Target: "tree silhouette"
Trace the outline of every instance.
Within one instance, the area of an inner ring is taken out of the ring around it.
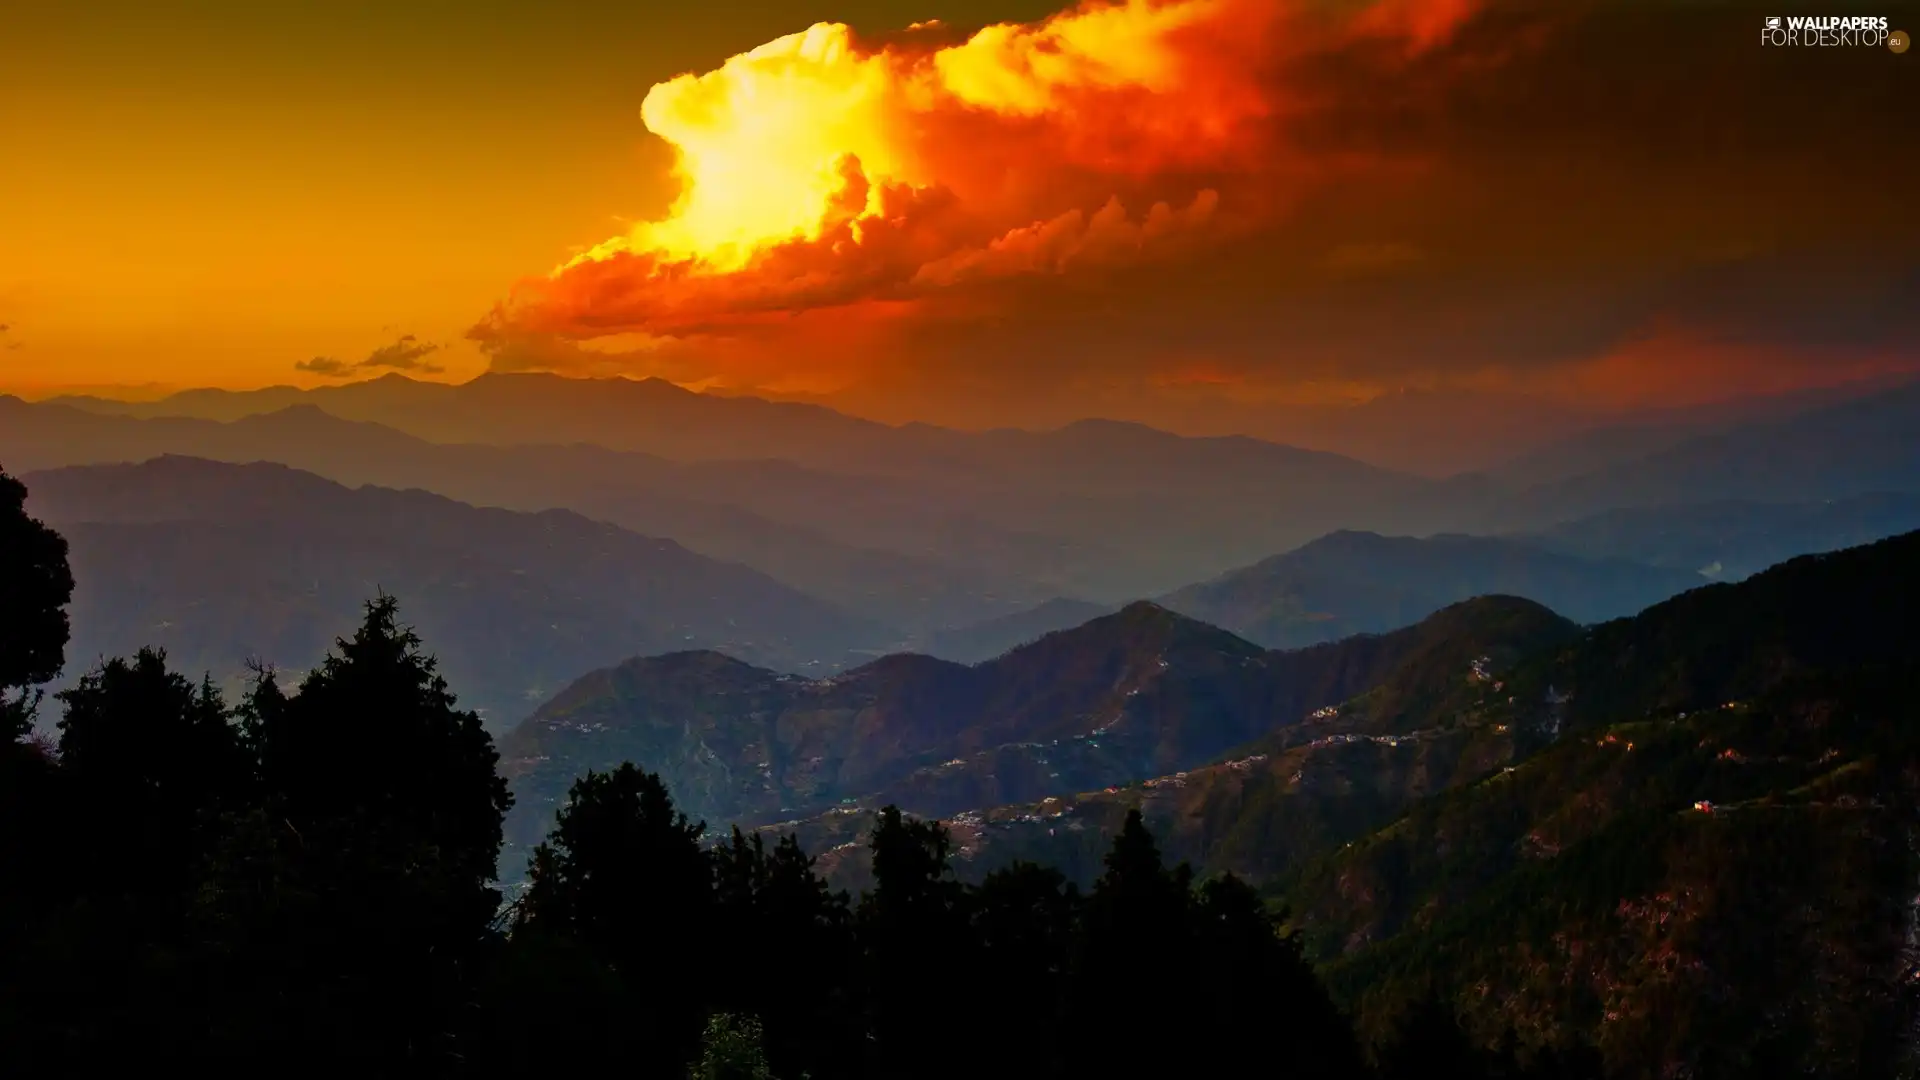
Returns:
[[[143,648],[132,661],[112,658],[58,697],[65,709],[59,727],[60,760],[82,810],[92,818],[90,854],[102,875],[122,877],[131,888],[161,892],[179,890],[207,852],[217,815],[242,797],[251,780],[251,770],[220,692],[206,679],[197,685],[168,669],[164,652]]]
[[[677,811],[659,776],[625,764],[608,773],[588,772],[574,784],[548,841],[537,848],[530,861],[528,887],[516,913],[519,928],[570,937],[603,956],[636,998],[637,1021],[647,1027],[639,1065],[643,1074],[677,1074],[692,1054],[707,1014],[714,901],[712,867],[698,841],[705,828]]]
[[[222,926],[263,920],[249,928],[275,956],[274,974],[261,973],[292,1003],[300,1025],[331,1024],[330,1051],[338,1057],[419,1062],[445,1058],[471,965],[486,943],[500,897],[491,885],[510,796],[497,771],[497,753],[475,714],[461,710],[414,633],[399,626],[396,601],[383,595],[368,604],[362,625],[289,695],[264,671],[243,707],[245,740],[257,755],[263,801],[237,836],[252,844],[226,853],[229,872],[240,876],[215,896],[249,905],[246,917],[222,912]]]
[[[770,851],[758,831],[749,837],[735,827],[728,842],[713,851],[718,929],[714,937],[717,970],[725,974],[713,983],[715,1008],[760,1018],[764,1023],[764,1044],[771,1067],[780,1075],[844,1076],[856,1069],[864,1047],[852,930],[846,894],[830,890],[792,835],[782,838]]]
[[[951,1025],[968,1000],[974,959],[965,890],[951,872],[949,834],[938,823],[908,819],[893,805],[882,810],[870,838],[875,886],[862,900],[857,916],[870,995],[873,1076],[958,1077],[979,1074],[970,1054],[979,1048],[951,1038]]]
[[[1142,988],[1180,983],[1184,965],[1193,954],[1191,870],[1184,865],[1168,871],[1138,809],[1130,810],[1104,861],[1105,870],[1088,897],[1076,971],[1068,1037],[1086,1052],[1080,1059],[1088,1072],[1159,1074],[1177,1072],[1186,1047],[1182,1034],[1194,1022],[1201,1006],[1188,995],[1173,995],[1159,1001],[1154,1023],[1131,1026],[1125,1039],[1104,1038],[1098,1033],[1138,1010]]]
[[[64,906],[41,942],[65,940],[65,955],[48,960],[32,978],[41,993],[40,1006],[66,1022],[41,1029],[65,1045],[48,1048],[70,1062],[99,1062],[105,1047],[128,1040],[160,1060],[192,1054],[195,1038],[178,1011],[195,988],[183,985],[176,964],[193,950],[192,902],[203,870],[219,844],[222,814],[245,794],[250,774],[219,692],[205,681],[197,685],[168,669],[163,653],[143,649],[134,660],[110,659],[61,695],[59,783],[52,794],[68,849],[60,860]]]
[[[1069,967],[1081,900],[1077,890],[1057,870],[1023,862],[988,874],[975,893],[972,908],[980,956],[978,978],[988,988],[1017,988],[1024,1007],[1004,1013],[992,1026],[974,1037],[997,1072],[1010,1077],[1056,1077],[1077,1056],[1074,1047],[1063,1045],[1059,1037],[1062,1012],[1069,995]]]
[[[36,688],[60,675],[70,632],[66,610],[75,586],[68,562],[68,545],[64,537],[25,512],[26,486],[0,469],[0,566],[0,742],[16,741],[31,730],[40,696]]]
[[[1278,920],[1251,886],[1229,874],[1206,882],[1199,891],[1196,908],[1198,958],[1190,975],[1204,1004],[1196,1018],[1193,1042],[1201,1060],[1218,1057],[1221,1070],[1232,1067],[1249,1031],[1263,1030],[1284,1048],[1290,1075],[1306,1078],[1354,1077],[1364,1069],[1361,1051],[1347,1018],[1341,1014],[1303,956],[1298,934],[1281,934]]]

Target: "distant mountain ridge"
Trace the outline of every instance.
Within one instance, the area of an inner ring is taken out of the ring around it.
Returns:
[[[453,446],[422,442],[392,428],[336,420],[308,405],[225,423],[168,417],[139,419],[0,398],[0,455],[20,469],[144,459],[164,452],[240,460],[275,459],[346,481],[426,487],[476,502],[502,502],[529,509],[560,505],[663,534],[623,506],[629,499],[717,536],[687,541],[751,551],[751,541],[686,513],[687,504],[739,510],[834,543],[914,560],[894,571],[921,583],[900,582],[899,593],[922,597],[940,564],[955,569],[957,582],[932,592],[939,609],[916,621],[897,602],[887,619],[936,629],[993,618],[1063,594],[1115,600],[1154,594],[1346,524],[1388,528],[1456,513],[1455,494],[1441,485],[1372,468],[1351,460],[1247,439],[1186,439],[1134,425],[1089,421],[1056,431],[964,433],[921,428],[883,429],[886,441],[844,460],[790,445],[783,460],[674,461],[583,445]],[[791,559],[781,575],[849,603],[859,584],[844,557],[827,571],[816,560]],[[585,421],[559,429],[573,441],[593,434]],[[485,438],[511,441],[516,427],[504,421]],[[757,434],[733,448],[738,459],[765,441]],[[769,570],[777,550],[752,555]],[[957,604],[938,600],[941,592],[960,592]],[[794,568],[817,574],[803,582]]]
[[[969,432],[918,423],[894,426],[853,417],[824,406],[751,397],[700,394],[660,379],[582,379],[535,373],[489,373],[459,384],[424,382],[393,374],[362,382],[305,390],[284,386],[252,391],[192,390],[150,402],[118,402],[92,397],[54,398],[45,403],[105,414],[147,418],[184,417],[231,421],[307,404],[345,419],[376,422],[437,442],[532,443],[584,441],[615,450],[645,452],[684,461],[772,458],[836,470],[886,474],[901,469],[976,468],[1031,454],[1036,446],[1052,443],[1063,446],[1062,465],[1105,466],[1114,451],[1126,456],[1123,464],[1151,466],[1170,447],[1218,465],[1253,454],[1273,462],[1340,464],[1360,472],[1386,472],[1339,455],[1242,437],[1182,437],[1131,422],[1091,419],[1040,432],[1011,429]]]
[[[17,468],[141,459],[168,452],[237,460],[277,460],[348,482],[429,489],[469,502],[529,510],[565,508],[744,564],[901,632],[902,640],[971,660],[1031,636],[1014,618],[975,643],[941,635],[1016,615],[1061,595],[1109,606],[1148,595],[1276,646],[1401,626],[1453,600],[1491,591],[1531,595],[1585,622],[1623,613],[1701,579],[1736,577],[1785,554],[1862,540],[1911,523],[1897,500],[1920,493],[1920,389],[1905,387],[1690,438],[1652,457],[1518,492],[1482,476],[1436,482],[1375,469],[1352,460],[1244,438],[1186,439],[1125,422],[1086,421],[1048,432],[966,432],[855,421],[821,408],[702,396],[665,384],[492,376],[457,388],[393,378],[299,395],[261,393],[250,404],[302,403],[227,423],[176,418],[137,419],[0,398],[0,458]],[[445,430],[502,441],[520,432],[643,441],[694,453],[734,425],[752,428],[738,440],[710,442],[727,453],[769,452],[752,460],[681,460],[590,445],[431,444],[392,427],[334,418],[314,403],[384,409],[393,418],[432,413]],[[1748,524],[1718,524],[1687,505],[1728,491],[1750,503],[1821,503],[1880,494],[1894,503],[1841,521],[1836,510],[1797,515],[1756,512]],[[1333,560],[1329,532],[1429,537],[1427,551],[1455,545],[1448,560],[1401,552]],[[1282,571],[1311,559],[1327,561],[1296,580],[1234,573],[1260,564]],[[1653,563],[1652,568],[1576,566],[1553,558]],[[1660,537],[1687,520],[1693,538],[1674,546]],[[1721,553],[1692,566],[1675,560],[1702,548]],[[1496,542],[1548,549],[1552,557],[1514,548],[1492,555]],[[579,422],[560,427],[566,401],[579,405]]]
[[[438,648],[447,674],[496,726],[517,721],[557,687],[594,667],[639,652],[710,646],[787,669],[831,669],[892,640],[892,632],[749,569],[696,555],[670,540],[648,538],[562,510],[533,514],[477,508],[426,492],[343,486],[278,464],[237,465],[173,456],[134,466],[80,467],[28,474],[31,508],[69,536],[79,589],[74,600],[70,676],[98,657],[127,654],[146,644],[166,646],[179,667],[230,678],[252,656],[296,669],[317,661],[361,604],[384,588]]]
[[[1702,434],[1635,460],[1611,464],[1580,476],[1529,488],[1504,500],[1489,527],[1518,529],[1538,527],[1606,510],[1668,506],[1696,501],[1815,502],[1890,492],[1920,492],[1920,384],[1913,384],[1784,417],[1745,423]]]
[[[926,651],[943,659],[969,664],[991,659],[1052,632],[1071,628],[1112,612],[1112,606],[1069,598],[1054,598],[1028,609],[976,623],[939,632],[931,636]]]
[[[1870,379],[1827,388],[1751,396],[1706,405],[1654,410],[1613,419],[1603,412],[1521,395],[1477,391],[1400,389],[1355,405],[1265,406],[1228,411],[1229,423],[1264,440],[1285,442],[1366,461],[1387,469],[1435,477],[1476,469],[1522,488],[1591,472],[1609,464],[1642,458],[1695,436],[1861,397],[1899,384],[1899,379]],[[189,390],[134,403],[83,395],[47,399],[93,411],[139,416],[178,415],[228,420],[308,402],[357,419],[376,419],[409,430],[433,424],[439,441],[487,441],[497,437],[486,413],[515,388],[529,392],[550,421],[554,410],[575,411],[577,399],[590,395],[610,400],[594,404],[609,414],[625,409],[647,424],[705,409],[702,418],[725,417],[729,410],[688,402],[678,396],[696,393],[658,379],[587,379],[538,374],[489,374],[464,384],[421,382],[397,373],[358,382],[312,389],[278,386],[251,391]],[[838,397],[791,394],[698,392],[697,397],[748,402],[734,412],[783,439],[802,438],[858,456],[873,427],[942,430],[936,423],[884,424],[841,410]],[[735,439],[712,440],[688,431],[654,432],[647,439],[675,439],[674,457],[782,456]],[[551,442],[553,431],[540,432],[536,418],[519,417],[524,428],[508,442]],[[587,439],[618,446],[602,433]],[[1569,430],[1578,434],[1557,442],[1550,439]]]
[[[927,534],[939,531],[952,549],[944,556],[912,533],[891,538],[920,554],[873,545],[886,530],[835,497],[851,480],[778,463],[719,463],[695,466],[584,445],[511,447],[431,443],[380,424],[342,420],[308,404],[228,422],[176,418],[140,419],[103,416],[0,397],[0,460],[19,471],[74,465],[137,462],[167,453],[237,462],[268,460],[315,472],[346,484],[428,489],[470,503],[523,510],[570,509],[647,534],[671,537],[705,554],[749,565],[882,621],[908,628],[988,618],[1047,595],[1042,586],[1023,583],[1017,571],[998,572],[967,566],[968,552],[1002,566],[1020,563],[1035,541],[983,525],[919,520],[906,512],[887,515]],[[756,503],[773,512],[795,507],[804,521],[778,520],[749,508]],[[1042,540],[1038,546],[1052,558],[1064,544]],[[820,532],[805,521],[836,530],[845,540]]]
[[[1712,580],[1737,580],[1793,557],[1863,545],[1920,528],[1920,492],[1882,492],[1817,502],[1786,503],[1722,500],[1697,502],[1684,505],[1613,510],[1513,536],[1523,542],[1586,558],[1619,559],[1670,569],[1693,570]]]
[[[1240,570],[1171,593],[1160,600],[1168,607],[1226,628],[1269,647],[1293,647],[1409,625],[1453,603],[1479,595],[1504,594],[1529,597],[1577,621],[1590,622],[1632,612],[1705,581],[1697,574],[1612,560],[1592,560],[1558,553],[1520,540],[1445,534],[1420,538],[1343,530]]]

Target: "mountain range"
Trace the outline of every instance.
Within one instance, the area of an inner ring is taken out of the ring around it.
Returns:
[[[884,580],[885,561],[866,584],[897,603],[848,604],[785,586],[786,582],[567,512],[492,512],[423,493],[369,487],[356,491],[294,469],[163,457],[138,466],[78,467],[33,475],[35,506],[72,535],[83,571],[75,655],[90,659],[158,641],[183,663],[231,682],[252,652],[296,669],[318,656],[341,618],[380,587],[398,594],[496,725],[516,723],[558,686],[626,656],[703,645],[788,672],[839,671],[890,649],[911,648],[970,664],[1113,610],[1114,606],[1058,598],[1008,615],[934,631],[888,624],[871,611],[910,609],[912,581]],[[1660,513],[1620,512],[1533,536],[1411,538],[1342,531],[1250,567],[1161,597],[1162,605],[1220,626],[1265,647],[1295,647],[1409,625],[1459,599],[1490,594],[1525,595],[1588,623],[1666,597],[1706,578],[1653,561],[1755,560],[1771,550],[1816,550],[1883,534],[1920,513],[1920,498],[1889,494],[1815,506],[1713,505]],[[537,484],[533,471],[512,479],[513,454],[486,446],[444,449],[499,457],[496,484]],[[665,576],[727,583],[704,593],[642,585]],[[1582,545],[1597,552],[1627,549],[1649,565],[1551,550]],[[748,521],[737,532],[779,547],[781,530]],[[840,564],[853,579],[869,564],[847,550]],[[545,522],[542,548],[529,545],[529,522]],[[330,440],[336,420],[310,412]],[[375,439],[357,445],[367,454],[393,448]],[[434,447],[396,434],[399,448]],[[515,633],[479,632],[498,619]],[[611,549],[590,538],[617,537]]]
[[[708,646],[789,670],[833,671],[890,642],[887,629],[740,565],[702,557],[669,540],[647,537],[563,511],[528,513],[478,508],[422,491],[348,487],[284,466],[163,457],[140,465],[79,467],[28,474],[32,510],[67,535],[78,588],[71,611],[70,676],[102,656],[126,655],[143,645],[165,646],[178,667],[232,681],[250,658],[303,670],[323,657],[335,628],[352,624],[359,606],[381,590],[399,599],[407,617],[437,648],[447,675],[493,724],[509,724],[583,671],[635,654]]]
[[[1492,597],[1442,612],[1413,628],[1279,653],[1144,601],[1068,630],[1058,631],[972,668],[912,653],[890,656],[825,680],[778,674],[709,651],[640,658],[586,676],[554,697],[502,740],[503,769],[515,782],[518,801],[508,832],[520,841],[538,835],[572,776],[630,759],[662,773],[689,813],[713,823],[765,823],[893,801],[918,813],[938,814],[1120,783],[1196,764],[1378,684],[1400,662],[1435,648],[1480,652],[1507,649],[1517,640],[1570,631],[1571,625],[1529,601]]]
[[[271,461],[310,471],[345,484],[425,489],[475,504],[526,510],[569,509],[649,535],[671,537],[704,554],[754,567],[893,626],[942,625],[994,617],[1050,595],[1003,567],[1059,556],[1065,542],[1033,539],[976,523],[942,524],[908,509],[868,511],[877,498],[857,480],[769,461],[690,465],[582,444],[519,447],[432,443],[378,424],[343,421],[308,405],[227,422],[168,417],[144,420],[94,414],[0,397],[0,459],[18,471],[73,465],[143,461],[167,453],[234,462]],[[892,540],[894,548],[875,543],[879,535]]]
[[[1524,596],[1582,623],[1631,613],[1703,582],[1698,574],[1610,559],[1591,559],[1560,553],[1514,539],[1444,534],[1422,539],[1342,530],[1256,564],[1167,595],[1162,604],[1270,647],[1298,646],[1409,625],[1454,602],[1491,593]]]
[[[659,379],[566,379],[540,374],[490,374],[460,385],[418,382],[396,373],[376,379],[307,390],[285,385],[250,391],[192,390],[134,403],[84,395],[51,399],[92,411],[134,416],[185,416],[229,420],[309,403],[350,419],[374,420],[443,442],[554,442],[576,438],[616,448],[642,449],[674,458],[790,457],[793,444],[805,445],[828,469],[854,465],[867,472],[877,450],[900,447],[886,432],[909,430],[929,454],[950,452],[939,427],[874,423],[836,410],[839,398],[789,395],[767,401],[751,395],[691,392]],[[1239,420],[1245,431],[1431,478],[1482,469],[1512,487],[1528,487],[1581,475],[1617,462],[1645,457],[1695,437],[1862,398],[1900,383],[1873,379],[1822,389],[1742,397],[1705,405],[1641,411],[1622,421],[1600,412],[1515,394],[1402,389],[1353,405],[1274,406],[1238,411],[1225,401],[1211,401],[1188,418],[1206,429]],[[744,401],[738,409],[715,403]]]
[[[673,537],[701,554],[744,563],[932,646],[932,635],[1018,613],[1060,595],[1108,605],[1167,592],[1247,566],[1341,528],[1418,536],[1441,532],[1500,533],[1592,559],[1633,558],[1694,503],[1808,504],[1801,518],[1819,519],[1824,501],[1870,495],[1904,498],[1920,487],[1920,391],[1903,387],[1787,415],[1715,427],[1643,458],[1611,461],[1581,476],[1523,488],[1489,475],[1436,481],[1379,470],[1352,460],[1242,438],[1186,439],[1127,424],[1091,421],[1048,432],[963,432],[857,421],[820,408],[695,394],[664,384],[500,377],[454,387],[391,378],[318,392],[207,393],[138,407],[89,402],[89,409],[0,398],[0,455],[17,469],[144,459],[162,453],[288,463],[345,483],[427,488],[468,502],[527,510],[567,508],[650,535]],[[1753,568],[1808,548],[1794,530],[1849,540],[1871,539],[1871,523],[1850,532],[1779,519],[1723,544],[1725,557],[1665,569]],[[1614,548],[1596,548],[1576,522],[1632,510]],[[232,421],[105,415],[107,410],[233,414]],[[415,433],[326,414],[316,403],[412,425]],[[555,409],[584,397],[597,402],[578,423],[560,425]],[[489,445],[431,443],[420,435],[485,438]],[[548,444],[490,445],[520,436],[556,439]],[[519,396],[530,404],[517,421],[502,413]],[[580,443],[579,437],[609,438],[625,451]],[[1911,520],[1898,509],[1880,532]],[[673,461],[635,447],[690,455]]]
[[[1920,495],[1913,492],[1881,492],[1815,502],[1796,503],[1710,500],[1650,508],[1624,508],[1513,536],[1528,544],[1586,558],[1617,560],[1676,570],[1692,570],[1714,580],[1736,580],[1793,557],[1856,546],[1920,528]]]
[[[1089,884],[1125,814],[1140,809],[1169,858],[1252,877],[1281,906],[1364,1030],[1378,1037],[1428,993],[1442,993],[1482,1041],[1497,1043],[1509,1029],[1532,1045],[1596,1045],[1613,1066],[1760,1076],[1769,1061],[1883,1061],[1911,1016],[1913,885],[1920,864],[1911,847],[1920,657],[1920,532],[1845,551],[1794,559],[1737,584],[1706,585],[1631,616],[1581,631],[1514,602],[1474,601],[1429,620],[1430,647],[1402,654],[1361,693],[1215,756],[1212,762],[1105,788],[1064,784],[1044,798],[944,815],[965,877],[1033,859]],[[861,838],[872,816],[862,807],[765,828],[797,835],[843,885],[869,880]],[[1484,618],[1501,603],[1518,633],[1475,656],[1476,642],[1439,629],[1447,618]]]
[[[1003,615],[1063,593],[1129,599],[1185,584],[1199,568],[1217,571],[1311,538],[1313,522],[1399,521],[1422,483],[1345,460],[1247,440],[1185,440],[1134,426],[1091,423],[1053,433],[1004,433],[1009,442],[973,447],[972,464],[935,461],[921,474],[902,475],[899,461],[882,453],[886,471],[836,473],[788,460],[676,461],[582,444],[509,446],[429,443],[383,425],[344,421],[306,405],[225,422],[171,417],[136,419],[0,398],[0,455],[16,469],[133,461],[168,452],[235,461],[271,460],[308,469],[344,483],[426,488],[469,501],[524,509],[569,508],[653,534],[680,534],[695,549],[719,556],[782,561],[785,578],[839,602],[886,606],[868,613],[896,624],[937,628]],[[778,542],[787,532],[801,534],[791,551]]]

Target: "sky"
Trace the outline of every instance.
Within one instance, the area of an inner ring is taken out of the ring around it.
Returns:
[[[82,388],[319,385],[392,372],[459,380],[491,370],[664,377],[698,388],[819,400],[883,420],[1033,426],[1104,414],[1196,431],[1285,435],[1288,417],[1413,391],[1590,412],[1670,407],[1902,374],[1920,367],[1920,258],[1914,242],[1920,55],[1870,46],[1782,49],[1761,45],[1762,7],[1752,3],[1456,0],[1135,0],[1069,9],[1030,0],[759,0],[753,3],[124,3],[9,5],[0,35],[0,390],[37,395]],[[1887,15],[1892,29],[1920,29],[1914,3],[1822,3],[1817,12]]]

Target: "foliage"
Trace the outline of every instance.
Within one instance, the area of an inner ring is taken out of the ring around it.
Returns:
[[[70,633],[66,607],[76,586],[68,565],[68,544],[64,537],[25,512],[26,488],[20,481],[0,470],[0,552],[7,553],[0,561],[0,742],[13,742],[31,730],[40,696],[33,688],[52,680],[61,672]]]
[[[763,1040],[760,1023],[751,1017],[737,1017],[730,1014],[716,1014],[708,1022],[702,1036],[699,1056],[689,1074],[690,1080],[773,1080],[774,1075],[769,1066],[762,1045]]]

